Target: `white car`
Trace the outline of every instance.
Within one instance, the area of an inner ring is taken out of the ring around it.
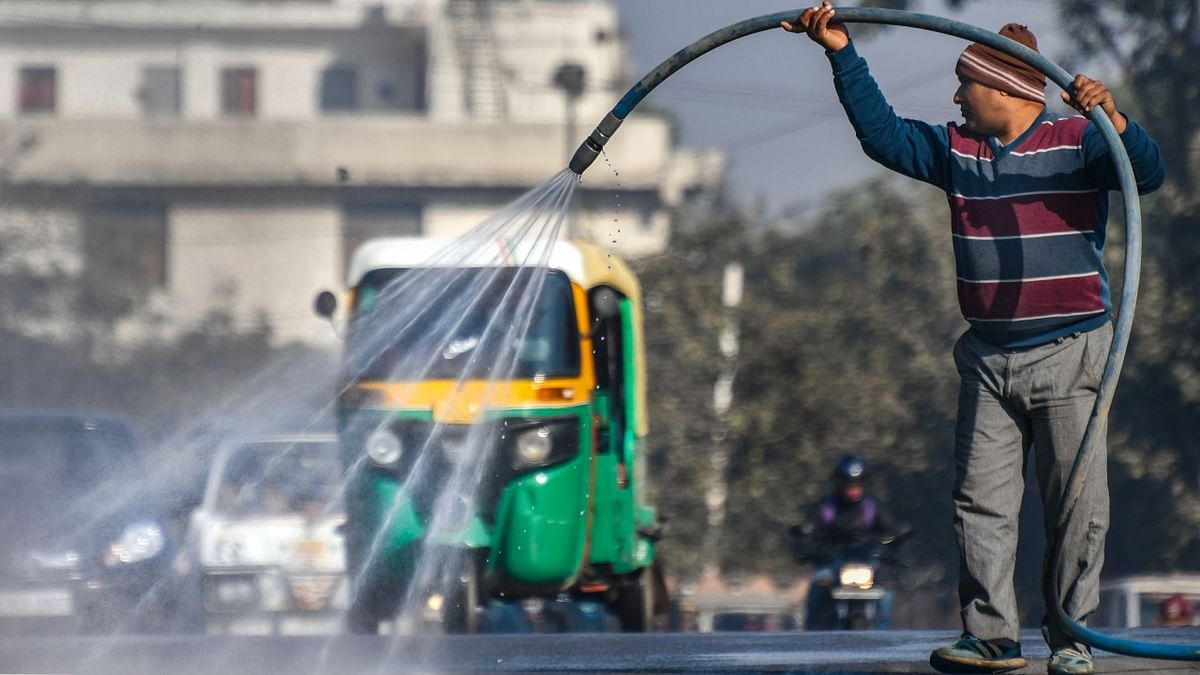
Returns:
[[[206,632],[220,634],[327,634],[337,632],[349,595],[343,539],[339,530],[345,519],[336,436],[311,434],[252,438],[222,446],[212,466],[201,507],[193,513],[188,535],[189,549],[195,557]]]
[[[1101,583],[1099,608],[1089,618],[1089,626],[1108,628],[1133,628],[1151,626],[1196,626],[1200,621],[1195,609],[1200,606],[1200,575],[1176,573],[1172,574],[1142,575],[1124,577]],[[1170,617],[1163,605],[1171,599],[1186,608],[1181,615]]]

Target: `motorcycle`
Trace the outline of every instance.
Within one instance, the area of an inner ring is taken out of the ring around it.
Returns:
[[[908,532],[860,541],[832,543],[814,540],[810,533],[795,525],[790,531],[793,541],[793,557],[800,563],[815,562],[806,608],[805,630],[855,630],[886,629],[891,627],[893,592],[880,582],[879,575],[885,563],[903,563],[896,554],[899,544],[909,536]]]

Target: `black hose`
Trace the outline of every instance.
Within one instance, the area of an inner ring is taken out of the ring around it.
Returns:
[[[1062,559],[1062,534],[1078,500],[1096,439],[1105,432],[1110,408],[1130,336],[1140,278],[1141,256],[1141,215],[1135,178],[1130,160],[1110,119],[1099,107],[1087,115],[1100,132],[1114,158],[1123,197],[1126,226],[1126,257],[1119,311],[1114,322],[1114,335],[1094,407],[1059,507],[1056,531],[1049,543],[1043,571],[1043,589],[1050,621],[1074,640],[1114,653],[1147,658],[1200,661],[1200,646],[1155,644],[1116,638],[1087,629],[1062,610],[1057,578],[1053,573]],[[795,21],[804,10],[798,9],[756,17],[722,28],[684,47],[648,73],[629,90],[577,150],[568,167],[580,176],[592,163],[632,109],[661,82],[702,55],[733,40],[778,27],[782,21]],[[988,45],[1018,58],[1042,72],[1065,91],[1073,92],[1072,75],[1039,53],[998,34],[945,18],[890,9],[849,7],[837,9],[838,22],[899,25],[937,32]]]

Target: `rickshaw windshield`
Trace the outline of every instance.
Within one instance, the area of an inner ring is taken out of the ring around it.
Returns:
[[[580,371],[580,348],[570,282],[561,271],[529,268],[427,268],[375,270],[365,275],[357,287],[346,351],[348,368],[356,378],[389,380],[525,378],[575,376]]]

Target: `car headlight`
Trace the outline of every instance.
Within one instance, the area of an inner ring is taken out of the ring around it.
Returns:
[[[403,447],[399,438],[385,427],[376,430],[368,436],[365,445],[366,453],[372,461],[381,466],[390,466],[399,461],[403,451]]]
[[[874,569],[868,565],[851,563],[843,565],[840,570],[839,578],[842,586],[856,587],[862,589],[868,589],[872,587],[874,582]]]
[[[162,530],[157,523],[146,521],[140,521],[126,527],[117,540],[111,543],[104,557],[104,562],[108,566],[137,563],[154,557],[163,551],[165,544],[165,538]]]
[[[546,427],[539,427],[520,432],[516,440],[516,448],[519,459],[526,464],[536,466],[545,463],[553,448],[553,444],[550,429]]]

